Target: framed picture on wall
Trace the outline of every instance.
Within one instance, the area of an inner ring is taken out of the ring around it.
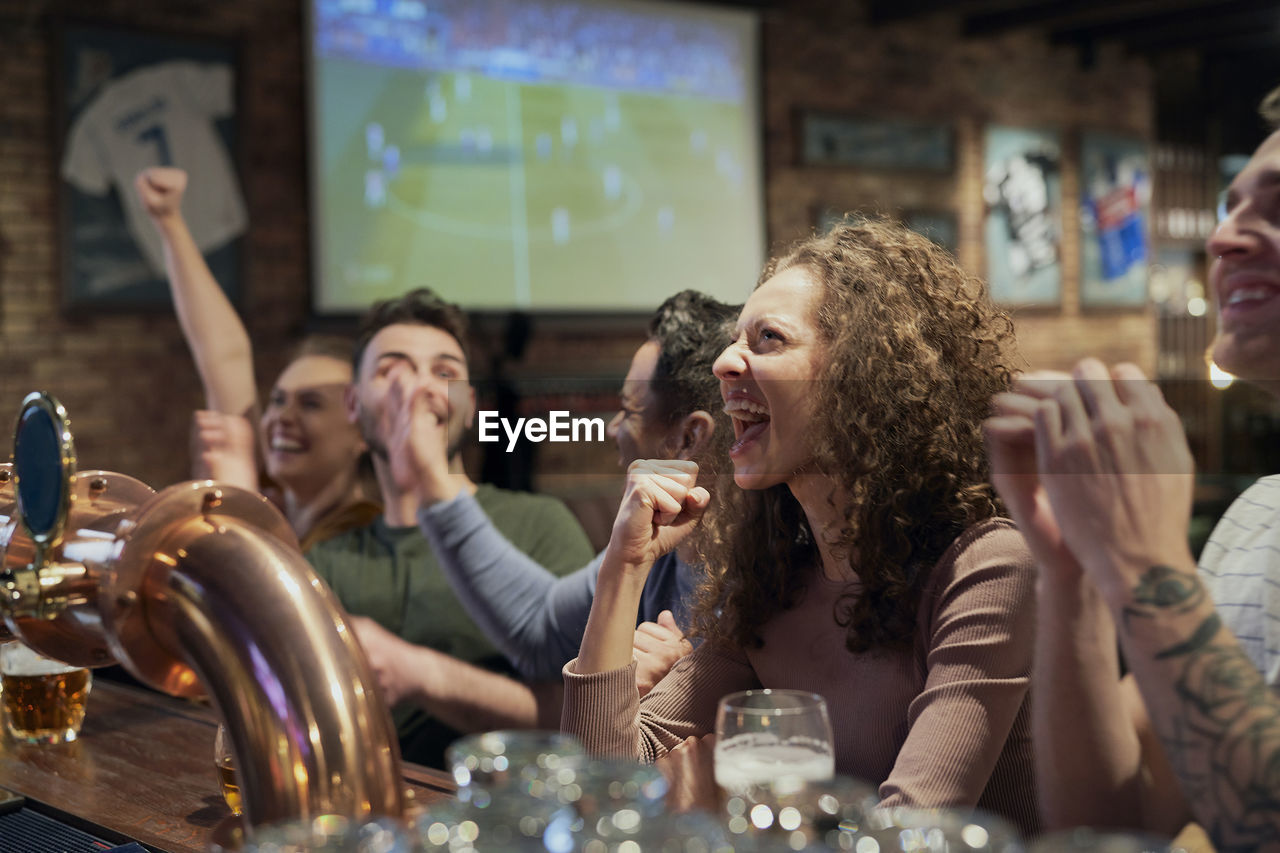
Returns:
[[[1061,303],[1062,279],[1060,251],[1061,233],[1061,142],[1057,131],[992,126],[987,128],[985,142],[984,198],[987,206],[984,233],[990,291],[994,301],[1011,306],[1055,306]]]
[[[927,237],[953,254],[957,252],[959,243],[957,219],[955,213],[945,210],[921,209],[911,209],[902,213],[902,220],[908,228]]]
[[[1147,301],[1150,248],[1149,237],[1151,178],[1147,145],[1143,140],[1086,132],[1081,139],[1081,307],[1142,307]]]
[[[950,124],[912,119],[888,119],[809,111],[799,113],[799,164],[807,166],[833,166],[870,169],[951,172],[954,160],[953,130]]]
[[[958,227],[955,213],[947,210],[919,209],[912,209],[899,212],[896,217],[910,229],[929,238],[953,254],[958,250]],[[845,217],[845,210],[838,206],[822,204],[815,206],[813,218],[814,228],[819,233],[825,233]]]
[[[240,297],[243,242],[248,218],[236,170],[238,133],[237,48],[232,40],[173,35],[94,24],[66,22],[57,28],[54,72],[60,264],[65,306],[72,310],[167,308],[170,304],[161,239],[134,184],[136,175],[152,166],[180,167],[189,174],[180,210],[217,280],[235,303]]]

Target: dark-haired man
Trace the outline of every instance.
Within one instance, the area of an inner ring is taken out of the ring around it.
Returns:
[[[444,747],[462,731],[534,724],[523,686],[475,667],[504,670],[507,664],[459,604],[440,570],[435,554],[416,525],[421,493],[415,476],[387,454],[387,447],[396,440],[391,412],[395,403],[410,399],[425,411],[433,429],[440,429],[444,463],[433,486],[448,495],[470,493],[501,532],[523,553],[559,574],[578,567],[592,557],[590,542],[570,512],[557,500],[473,483],[462,468],[460,444],[475,415],[475,394],[469,383],[465,314],[425,288],[375,305],[360,323],[354,357],[355,379],[346,396],[349,417],[360,426],[371,451],[385,513],[378,520],[313,546],[307,558],[353,616],[367,617],[391,635],[423,649],[422,665],[438,667],[440,689],[429,696],[401,695],[387,688],[405,759],[440,766]],[[388,638],[374,626],[357,618],[356,629],[378,669],[377,645]],[[444,689],[457,686],[456,695]]]

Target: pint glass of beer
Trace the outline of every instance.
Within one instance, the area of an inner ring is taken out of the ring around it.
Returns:
[[[88,669],[71,666],[43,656],[17,641],[0,646],[0,674],[4,722],[9,735],[16,741],[25,743],[54,744],[74,741],[79,734],[91,685],[91,675]]]
[[[229,733],[224,724],[219,724],[216,735],[214,760],[222,795],[227,805],[235,816],[242,815],[242,801],[236,773]]]

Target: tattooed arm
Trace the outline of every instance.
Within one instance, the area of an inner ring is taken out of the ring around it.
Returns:
[[[1086,361],[1076,368],[1072,383],[1061,383],[1039,406],[1034,414],[1038,472],[1065,542],[1104,599],[1115,621],[1117,634],[1169,763],[1198,821],[1208,830],[1218,850],[1255,850],[1280,843],[1280,706],[1232,635],[1221,623],[1208,593],[1198,579],[1186,538],[1193,478],[1190,456],[1176,415],[1135,367],[1122,365],[1110,373],[1097,361]]]
[[[1127,596],[1110,602],[1121,626],[1120,638],[1160,740],[1188,800],[1219,851],[1257,850],[1266,845],[1280,845],[1280,704],[1233,635],[1221,621],[1194,568],[1155,565],[1141,574]]]

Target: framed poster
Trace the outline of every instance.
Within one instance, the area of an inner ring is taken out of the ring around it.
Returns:
[[[885,119],[817,112],[802,112],[799,116],[799,161],[801,165],[950,172],[953,168],[954,154],[953,129],[949,124],[914,119]]]
[[[240,297],[242,242],[248,219],[235,168],[237,145],[237,60],[235,42],[67,22],[57,29],[54,77],[58,151],[59,246],[64,305],[70,309],[169,308],[161,239],[134,187],[135,175],[152,166],[177,166],[190,175],[181,210],[193,236],[217,280],[235,303]]]
[[[1052,131],[991,126],[986,131],[984,193],[986,216],[984,231],[990,291],[995,302],[1016,306],[1056,306],[1061,302],[1062,278],[1060,256],[1061,228],[1061,145],[1058,133]]]
[[[927,237],[953,254],[957,253],[959,242],[958,225],[955,213],[945,210],[923,209],[912,209],[904,212],[902,218],[905,225],[912,230]]]
[[[911,209],[896,214],[902,223],[912,230],[927,237],[953,254],[958,250],[958,228],[956,216],[953,212],[945,210],[923,209]],[[842,220],[846,214],[841,208],[831,205],[819,205],[814,208],[814,227],[819,234],[825,233]]]
[[[1148,274],[1151,177],[1147,147],[1142,140],[1086,132],[1081,141],[1081,307],[1140,307],[1146,303],[1148,291]]]

